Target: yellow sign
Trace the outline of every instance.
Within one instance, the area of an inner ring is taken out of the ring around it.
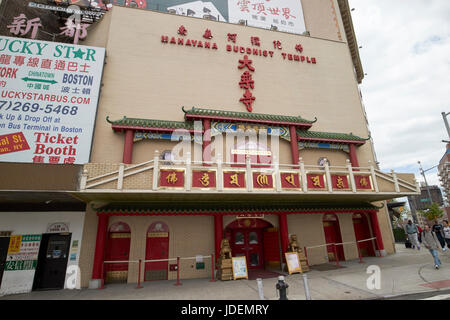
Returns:
[[[239,188],[240,186],[238,182],[238,175],[237,173],[235,174],[230,176],[231,180],[230,181],[230,185],[237,185]]]
[[[301,273],[303,272],[299,258],[299,256],[297,252],[286,252],[285,255],[286,260],[289,273],[289,274],[296,273]]]
[[[8,249],[8,253],[16,253],[20,252],[21,245],[22,239],[22,235],[15,235],[10,237],[9,247]]]

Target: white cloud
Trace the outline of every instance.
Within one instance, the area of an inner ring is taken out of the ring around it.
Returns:
[[[445,144],[442,140],[449,140],[441,114],[450,110],[450,0],[349,0],[350,7],[354,9],[352,16],[360,52],[361,59],[366,76],[361,85],[361,89],[378,160],[382,169],[392,169],[402,172],[414,172],[418,181],[423,181],[417,161],[421,161],[422,165],[425,170],[438,164],[445,151]],[[428,184],[440,184],[434,168],[426,173]]]

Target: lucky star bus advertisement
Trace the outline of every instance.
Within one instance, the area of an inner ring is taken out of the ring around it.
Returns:
[[[59,164],[81,164],[89,162],[90,151],[105,55],[105,49],[78,45],[0,36],[0,162],[48,163]]]

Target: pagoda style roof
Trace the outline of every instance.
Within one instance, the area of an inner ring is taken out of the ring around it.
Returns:
[[[208,204],[190,204],[186,203],[180,204],[166,204],[144,203],[111,203],[95,209],[98,213],[111,214],[152,214],[169,215],[167,214],[177,215],[224,214],[239,214],[243,213],[266,214],[274,214],[278,212],[291,213],[315,213],[338,212],[347,212],[352,213],[356,212],[377,210],[381,208],[368,203],[359,203],[351,205],[324,204],[316,205],[295,204],[275,205],[263,204],[265,205],[231,204],[218,204],[214,205]]]
[[[161,120],[146,119],[134,118],[128,118],[125,116],[121,119],[113,121],[109,120],[109,116],[105,119],[112,124],[112,128],[116,131],[120,131],[126,129],[133,129],[141,131],[160,131],[171,132],[177,129],[184,129],[190,131],[194,131],[194,126],[193,122],[188,122]]]
[[[311,131],[301,130],[297,130],[298,140],[305,141],[326,142],[341,143],[364,144],[370,138],[363,138],[352,134],[324,132]]]
[[[300,116],[290,116],[280,115],[264,114],[249,112],[242,112],[218,110],[199,108],[194,107],[190,110],[186,110],[182,107],[186,120],[205,119],[222,120],[226,121],[241,122],[247,122],[268,124],[277,125],[292,125],[300,127],[309,128],[317,121],[317,117],[313,121],[304,119]]]

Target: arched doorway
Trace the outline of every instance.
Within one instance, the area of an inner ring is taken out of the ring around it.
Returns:
[[[169,228],[164,222],[158,221],[151,224],[147,230],[146,253],[146,260],[151,260],[168,259],[169,253]],[[168,261],[160,261],[156,262],[145,262],[145,272],[144,279],[145,281],[164,280],[168,280]]]
[[[237,219],[228,225],[225,230],[225,236],[229,241],[233,257],[245,256],[247,261],[247,266],[249,270],[256,269],[263,269],[266,267],[275,267],[280,265],[280,252],[278,230],[272,226],[272,224],[262,219],[252,218],[240,218],[242,219]]]
[[[365,214],[355,213],[352,218],[353,219],[353,223],[355,235],[356,240],[358,241],[371,238],[368,220]],[[360,241],[359,245],[362,258],[363,257],[371,256],[375,256],[375,252],[373,244],[373,240],[361,242]]]
[[[110,226],[108,234],[108,239],[106,249],[106,254],[105,261],[129,261],[129,257],[131,234],[130,227],[125,222],[117,222]],[[107,283],[126,283],[128,278],[128,262],[122,263],[105,263],[105,270],[106,274],[105,281]]]
[[[334,214],[325,214],[323,218],[323,223],[326,243],[329,244],[338,243],[342,243],[342,240],[339,223],[337,216]],[[333,245],[327,246],[327,250],[329,261],[336,261],[335,253]],[[343,246],[341,245],[337,245],[336,250],[338,257],[339,261],[345,261]]]

